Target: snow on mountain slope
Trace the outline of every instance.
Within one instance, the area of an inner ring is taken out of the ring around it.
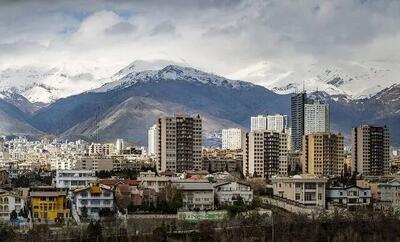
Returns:
[[[42,66],[25,66],[18,68],[8,68],[0,71],[0,91],[6,91],[15,93],[23,96],[33,103],[50,103],[60,98],[80,93],[97,87],[101,85],[93,74],[88,72],[86,73],[75,73],[63,67],[54,67],[54,68]]]
[[[115,89],[122,89],[133,85],[140,82],[145,82],[161,80],[174,80],[183,81],[216,86],[228,86],[232,88],[238,88],[252,86],[252,84],[247,82],[226,79],[224,77],[205,72],[189,67],[183,67],[176,65],[169,65],[164,68],[160,70],[148,70],[140,72],[133,71],[132,73],[125,72],[125,76],[118,80],[104,84],[102,87],[92,90],[92,92],[106,92]]]
[[[293,68],[281,66],[273,63],[263,61],[247,67],[235,73],[229,75],[229,77],[243,80],[248,80],[264,86],[280,94],[286,94],[296,92],[294,91],[304,89],[310,92],[319,91],[323,91],[331,95],[345,95],[354,99],[358,99],[372,96],[387,87],[399,82],[400,68],[395,66],[388,67],[380,67],[380,63],[348,63],[344,62],[339,64],[329,65],[320,63],[307,66],[303,66],[298,68],[294,67]]]

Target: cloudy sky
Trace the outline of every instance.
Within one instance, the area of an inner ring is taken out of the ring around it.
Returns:
[[[100,75],[107,75],[137,59],[166,59],[185,61],[189,65],[220,74],[234,76],[263,64],[274,73],[284,73],[288,70],[293,71],[304,71],[308,66],[322,63],[326,65],[335,65],[339,63],[369,63],[382,67],[398,67],[400,62],[400,0],[337,0],[333,1],[283,0],[255,0],[251,1],[231,0],[206,0],[192,1],[188,0],[154,1],[150,0],[128,1],[101,1],[83,0],[79,1],[29,0],[0,0],[0,68],[15,67],[27,65],[60,65],[70,69],[79,68],[98,68]]]

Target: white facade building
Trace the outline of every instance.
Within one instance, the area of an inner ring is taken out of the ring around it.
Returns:
[[[178,180],[173,182],[173,186],[174,184],[182,193],[182,199],[183,205],[182,209],[187,210],[194,210],[199,209],[200,211],[209,210],[214,210],[214,188],[212,184],[207,181],[209,180],[202,181]]]
[[[109,187],[96,183],[84,188],[78,189],[73,192],[73,209],[75,209],[78,215],[82,216],[82,212],[85,206],[87,210],[87,214],[89,218],[99,218],[99,210],[104,209],[114,210],[114,193]]]
[[[285,131],[288,127],[288,119],[287,115],[276,114],[274,115],[267,115],[267,129],[272,131],[281,132],[285,132]]]
[[[151,155],[155,155],[157,152],[157,125],[153,125],[148,131],[148,154]]]
[[[351,186],[349,187],[332,187],[326,190],[326,197],[328,202],[334,205],[334,204],[343,205],[347,207],[348,209],[353,210],[357,207],[363,207],[368,206],[371,202],[372,195],[371,193],[371,189],[367,188],[363,188],[355,186]]]
[[[116,142],[116,146],[115,144],[116,149],[116,153],[118,154],[122,154],[123,149],[125,148],[124,145],[124,140],[122,139],[117,139]]]
[[[93,170],[57,170],[56,173],[55,181],[57,189],[58,188],[62,188],[75,189],[77,188],[89,186],[92,182],[96,181],[97,179]]]
[[[267,117],[263,115],[259,115],[255,117],[251,117],[251,131],[256,131],[267,130]]]
[[[386,183],[379,183],[378,186],[378,192],[380,195],[380,203],[386,207],[390,207],[394,209],[396,211],[400,211],[400,179],[394,179]]]
[[[15,209],[15,213],[16,211],[18,217],[19,212],[25,207],[25,202],[20,196],[15,193],[0,189],[0,220],[7,221],[11,220],[10,219],[10,215]]]
[[[276,196],[293,201],[306,206],[313,207],[318,207],[325,208],[325,192],[326,184],[328,180],[327,178],[322,178],[311,175],[305,174],[300,175],[296,175],[292,177],[275,177],[271,179],[273,187],[273,192],[274,196]]]
[[[304,131],[305,135],[313,133],[322,132],[329,132],[330,130],[330,123],[329,104],[321,103],[323,102],[314,101],[314,103],[306,103],[304,107]]]
[[[245,204],[250,204],[253,200],[253,191],[249,185],[243,183],[237,182],[224,182],[226,183],[219,184],[215,186],[215,190],[216,196],[220,205],[233,205],[236,200],[237,202],[240,197]]]
[[[222,132],[222,149],[226,149],[233,150],[242,149],[242,144],[244,135],[244,131],[238,128],[231,128],[229,129],[223,129]]]

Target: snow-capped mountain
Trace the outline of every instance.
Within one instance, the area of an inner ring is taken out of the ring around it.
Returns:
[[[183,67],[176,65],[169,65],[159,70],[149,70],[138,72],[131,70],[131,72],[124,72],[127,70],[123,68],[123,71],[118,72],[116,76],[122,76],[122,72],[126,75],[118,80],[104,84],[102,87],[91,91],[94,92],[105,92],[116,89],[122,89],[133,85],[139,82],[156,82],[161,80],[165,81],[166,80],[182,81],[187,82],[205,84],[213,86],[222,86],[234,88],[239,88],[252,86],[253,84],[247,82],[235,80],[231,80],[220,76],[205,72],[189,67]]]
[[[394,66],[393,68],[379,67],[379,64],[373,63],[366,64],[360,63],[344,63],[332,65],[328,65],[320,63],[291,69],[288,67],[283,67],[273,63],[263,61],[250,66],[230,75],[230,77],[254,82],[280,94],[287,94],[304,89],[309,92],[322,91],[332,95],[344,95],[353,99],[360,99],[373,96],[382,90],[392,85],[400,82],[400,69]]]
[[[22,95],[32,103],[50,103],[60,98],[83,92],[81,91],[92,89],[98,86],[98,85],[93,74],[89,73],[68,74],[65,70],[55,67],[56,68],[33,66],[25,66],[27,67],[15,68],[10,68],[0,71],[0,91],[6,92],[10,92]]]

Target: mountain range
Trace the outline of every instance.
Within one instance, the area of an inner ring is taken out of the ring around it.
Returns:
[[[20,87],[19,91],[4,88],[0,93],[0,134],[18,134],[35,135],[52,134],[72,138],[82,137],[94,140],[108,141],[121,138],[140,144],[146,144],[147,130],[159,116],[179,113],[200,114],[204,120],[204,132],[206,137],[211,137],[225,127],[249,127],[250,116],[265,113],[280,113],[289,114],[290,93],[277,93],[262,86],[243,81],[229,79],[192,68],[179,65],[170,65],[166,62],[157,62],[158,66],[154,68],[141,62],[135,62],[110,77],[102,79],[99,83],[104,83],[103,86],[70,95],[62,95],[47,102],[35,99],[20,90],[26,90]],[[392,143],[396,146],[400,146],[400,84],[393,84],[374,94],[363,97],[354,98],[346,93],[337,92],[333,93],[328,90],[320,89],[308,95],[322,99],[331,104],[331,126],[334,131],[349,135],[351,127],[364,123],[379,124],[387,124],[391,131]],[[340,86],[349,81],[332,78],[329,83]]]

